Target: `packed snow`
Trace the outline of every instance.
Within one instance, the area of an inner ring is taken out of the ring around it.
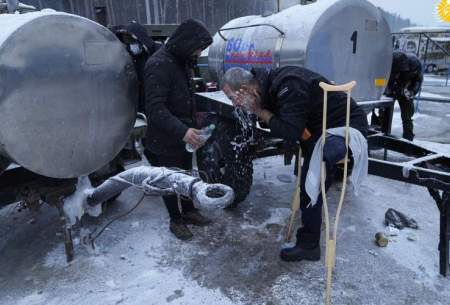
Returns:
[[[44,16],[53,15],[64,15],[65,13],[56,12],[52,10],[49,9],[37,12],[32,12],[25,14],[0,14],[0,47],[8,37],[22,26],[27,23],[33,20]]]
[[[443,99],[447,99],[449,98],[444,95],[431,93],[425,91],[420,94],[420,98],[424,99],[429,98]]]
[[[214,210],[207,213],[215,222],[207,228],[192,228],[195,236],[191,242],[179,242],[169,233],[167,213],[160,198],[148,196],[142,205],[129,216],[112,224],[96,243],[99,250],[95,256],[84,249],[75,235],[75,260],[68,265],[65,260],[64,249],[59,233],[59,223],[56,210],[45,206],[34,225],[26,224],[32,212],[18,213],[8,207],[0,211],[0,233],[6,240],[0,246],[0,287],[5,293],[0,294],[0,303],[6,305],[109,304],[180,304],[184,305],[213,304],[295,304],[316,305],[323,302],[324,280],[324,263],[284,263],[279,260],[278,253],[284,241],[284,229],[290,214],[290,206],[295,180],[279,179],[280,175],[292,176],[293,165],[285,167],[281,156],[255,160],[254,183],[251,194],[235,211]],[[406,303],[412,305],[445,305],[450,295],[448,281],[438,274],[438,211],[425,189],[369,175],[358,198],[349,192],[343,209],[338,238],[337,266],[333,289],[335,305],[361,304],[396,305]],[[378,248],[374,242],[374,233],[386,230],[384,223],[384,212],[392,207],[419,221],[419,230],[404,229],[389,237],[390,241],[387,248]],[[91,225],[92,230],[105,223],[112,217],[129,209],[141,197],[138,191],[129,189]],[[340,187],[336,184],[330,191],[330,207],[334,207]],[[407,239],[413,232],[416,237],[414,241]]]

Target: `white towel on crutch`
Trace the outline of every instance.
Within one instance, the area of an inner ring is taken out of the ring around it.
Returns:
[[[362,181],[368,176],[368,148],[367,141],[360,131],[349,126],[349,147],[352,152],[354,162],[352,172],[350,179],[352,183],[354,193],[357,194]],[[319,138],[314,148],[311,158],[305,184],[306,192],[312,201],[310,203],[313,207],[317,202],[318,197],[321,191],[320,188],[320,170],[321,162],[320,157],[322,146],[322,142]],[[328,134],[343,137],[345,140],[345,127],[339,127],[326,130]]]

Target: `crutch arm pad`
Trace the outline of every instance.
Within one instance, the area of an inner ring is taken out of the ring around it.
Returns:
[[[352,89],[352,88],[356,86],[356,81],[352,81],[345,84],[339,85],[334,85],[328,84],[324,82],[320,82],[319,85],[324,91],[332,92],[333,91],[348,91]]]

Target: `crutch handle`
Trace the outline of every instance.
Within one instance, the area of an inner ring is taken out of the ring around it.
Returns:
[[[319,85],[323,90],[328,92],[339,91],[349,91],[354,87],[357,85],[356,81],[352,81],[342,85],[334,85],[328,84],[324,82],[320,82]]]

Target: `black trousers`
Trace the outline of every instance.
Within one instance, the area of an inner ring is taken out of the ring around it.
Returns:
[[[398,100],[401,112],[401,116],[403,127],[403,137],[406,139],[412,140],[414,136],[413,129],[413,122],[412,118],[414,114],[414,101],[406,98],[407,97],[402,96],[398,98]]]
[[[145,149],[144,152],[145,156],[152,166],[161,167],[174,167],[186,170],[190,170],[192,167],[192,154],[184,151],[177,152],[169,154],[161,155],[157,155],[150,152],[149,150]],[[163,196],[163,199],[171,220],[180,220],[182,216],[182,212],[184,213],[195,210],[193,202],[189,200],[182,199],[181,202],[182,211],[180,211],[178,204],[178,200],[176,195],[171,195],[167,196]]]
[[[304,160],[302,165],[301,180],[301,202],[300,206],[302,213],[302,219],[303,227],[297,231],[297,241],[302,233],[307,233],[313,235],[319,242],[322,222],[322,197],[320,194],[315,206],[310,206],[309,204],[311,200],[306,192],[305,183],[311,157],[315,143],[311,143],[304,148]],[[344,159],[346,151],[345,146],[345,140],[343,137],[335,136],[328,136],[325,143],[323,158],[326,163],[326,176],[325,187],[327,191],[331,185],[337,172],[337,167],[336,163],[341,160]]]

